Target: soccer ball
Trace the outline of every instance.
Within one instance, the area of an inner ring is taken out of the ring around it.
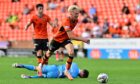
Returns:
[[[104,84],[108,82],[108,75],[105,73],[100,73],[97,78],[97,81],[102,84]]]

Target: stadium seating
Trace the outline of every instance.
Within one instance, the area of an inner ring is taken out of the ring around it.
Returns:
[[[4,36],[10,40],[10,41],[19,40],[30,40],[32,39],[32,35],[33,29],[29,30],[26,33],[23,29],[25,25],[31,16],[32,14],[26,16],[24,15],[20,15],[21,17],[21,19],[19,23],[20,29],[14,30],[10,29],[10,28],[7,23],[4,22],[8,14],[13,12],[16,13],[21,14],[21,13],[23,9],[24,4],[28,3],[31,6],[36,4],[40,2],[41,1],[45,6],[46,8],[46,3],[44,3],[48,0],[20,0],[20,2],[18,2],[12,3],[11,0],[0,0],[0,19],[4,20],[3,21],[2,25],[0,27],[0,34]],[[138,1],[137,0],[81,0],[64,0],[64,2],[59,3],[61,7],[62,6],[65,4],[66,6],[71,5],[75,2],[77,2],[77,4],[88,12],[88,8],[89,9],[92,2],[97,9],[99,17],[99,21],[102,22],[105,17],[108,16],[109,20],[113,22],[113,21],[118,20],[121,18],[121,9],[123,5],[123,1],[129,6],[131,11],[133,11]],[[56,16],[61,22],[61,20],[65,15],[66,17],[66,13],[61,13],[60,9],[55,9],[57,10],[53,10],[45,11],[45,12],[52,17],[53,20]],[[91,23],[89,24],[79,24],[75,30],[76,33],[80,34],[84,31],[84,27],[87,26],[91,26],[89,27],[93,28],[91,27],[95,25]]]

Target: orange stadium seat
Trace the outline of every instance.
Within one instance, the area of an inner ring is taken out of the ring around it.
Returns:
[[[67,6],[71,5],[75,2],[77,2],[77,4],[88,12],[89,9],[91,4],[95,4],[94,5],[97,9],[99,17],[99,21],[101,21],[102,22],[105,17],[108,17],[110,21],[113,21],[118,20],[122,17],[120,16],[121,12],[121,9],[123,5],[123,1],[127,3],[125,4],[128,4],[131,10],[134,10],[134,8],[136,5],[138,1],[139,0],[64,0],[64,2],[62,2],[61,1],[60,6],[63,6],[65,4]],[[6,36],[7,38],[8,36],[8,40],[31,40],[32,38],[32,31],[34,30],[30,30],[26,32],[23,31],[23,28],[24,26],[32,15],[30,15],[24,16],[24,15],[20,18],[23,19],[19,22],[20,28],[19,30],[10,30],[9,26],[3,21],[2,27],[1,25],[0,27],[1,31],[0,32],[1,34]],[[16,13],[21,14],[21,13],[23,9],[24,4],[29,3],[27,4],[34,5],[38,3],[41,2],[45,5],[47,4],[45,2],[48,0],[20,0],[20,2],[12,3],[11,0],[0,0],[0,18],[5,19],[6,19],[7,15],[11,12],[12,14],[12,12]],[[60,9],[55,9],[57,10],[50,10],[46,12],[49,16],[53,17],[52,19],[56,18],[56,17],[61,21],[63,17],[67,16],[66,15],[65,13],[61,13]],[[84,31],[84,27],[87,26],[91,25],[91,29],[94,25],[90,23],[88,23],[90,24],[82,24],[82,28],[81,26],[75,30],[76,32],[76,33],[80,34]]]

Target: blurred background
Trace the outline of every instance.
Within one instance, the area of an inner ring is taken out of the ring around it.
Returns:
[[[74,31],[77,35],[91,39],[91,44],[89,45],[82,43],[83,42],[73,41],[73,42],[75,49],[75,54],[77,57],[93,59],[140,59],[140,0],[0,0],[0,56],[33,56],[32,52],[34,48],[33,41],[32,43],[33,30],[32,26],[28,31],[24,31],[24,27],[35,12],[35,6],[37,3],[41,3],[45,6],[44,9],[44,13],[48,14],[51,18],[52,20],[56,18],[58,18],[59,23],[61,23],[61,21],[66,15],[67,17],[67,10],[68,6],[73,5],[71,4],[78,5],[81,9],[79,18],[79,22]],[[50,28],[48,24],[49,39],[50,38],[52,37],[51,27]],[[64,53],[67,54],[67,53],[64,49]]]

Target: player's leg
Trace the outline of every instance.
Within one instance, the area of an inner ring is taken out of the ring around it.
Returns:
[[[59,48],[60,46],[60,44],[54,40],[53,39],[50,43],[48,51],[46,52],[45,57],[44,55],[42,59],[44,59],[42,61],[37,68],[38,68],[38,75],[41,76],[42,76],[42,68],[43,64],[48,64],[48,61],[53,52]]]
[[[44,52],[45,50],[45,53],[43,57],[42,56],[42,60],[41,63],[44,64],[48,64],[49,57],[48,59],[46,55],[47,53],[51,53],[49,50],[48,43],[48,39],[44,39],[43,41],[42,39],[42,46],[41,44],[42,47],[41,48]],[[51,56],[51,54],[48,55]]]
[[[63,53],[64,49],[65,48],[61,47],[59,49],[59,60],[62,61],[63,61],[64,57],[64,51]]]
[[[41,39],[34,39],[34,43],[35,49],[34,49],[36,53],[35,56],[36,54],[37,62],[40,63],[41,63],[43,54],[43,51],[41,49],[41,43],[42,45]]]
[[[42,60],[41,64],[43,65],[44,64],[48,64],[48,61],[51,56],[53,52],[49,50],[48,50],[43,57]]]
[[[69,54],[66,64],[66,69],[69,70],[71,66],[74,56],[74,49],[73,44],[69,43],[70,44],[65,45],[66,50],[68,51],[68,56]]]
[[[69,56],[66,63],[66,69],[64,73],[65,73],[65,74],[68,78],[68,79],[72,80],[73,78],[70,74],[68,70],[70,69],[74,56],[74,48],[72,43],[70,41],[69,43],[65,45],[65,47],[68,52]]]
[[[45,75],[45,74],[41,76],[36,75],[32,76],[30,76],[25,74],[21,74],[21,78],[27,79],[30,78],[45,78],[49,77]],[[58,77],[53,77],[55,78],[59,77],[56,75]],[[50,78],[51,78],[51,77],[50,76]]]
[[[63,61],[64,55],[64,51],[63,53],[64,48],[62,47],[60,47],[56,52],[56,60],[59,61]]]
[[[36,54],[38,64],[39,63],[43,62],[42,61],[43,51],[42,50],[38,50]]]
[[[22,64],[15,63],[11,65],[13,66],[11,67],[18,68],[23,68],[34,71],[36,70],[36,67],[32,65]]]
[[[59,55],[59,50],[56,51],[56,56],[55,56],[57,61],[59,61],[59,57],[60,53]]]
[[[37,75],[31,76],[23,74],[21,74],[21,78],[45,78],[47,76],[45,75],[40,75],[42,76]],[[34,68],[35,71],[38,71],[38,67],[36,66],[27,65],[26,66],[24,65],[26,68],[27,69],[28,68],[29,70],[29,66],[30,66],[31,69],[31,67]],[[46,67],[45,66],[41,67],[45,69],[42,69],[42,73],[46,73],[47,71],[46,72]]]
[[[42,60],[40,64],[36,67],[38,76],[42,76],[42,68],[44,64],[48,64],[49,57],[51,56],[51,52],[52,51],[48,50],[45,55],[45,56],[42,57]]]
[[[37,55],[39,60],[37,61],[40,63],[41,63],[43,59],[42,60],[43,54],[43,50],[45,53],[48,49],[48,39],[41,39],[39,43],[39,49],[42,49],[41,50],[41,52],[39,54],[39,55]],[[44,64],[48,64],[46,63],[48,62],[44,63]],[[40,54],[42,56],[39,56]],[[40,50],[38,51],[39,53]]]
[[[54,51],[58,49],[60,47],[60,43],[59,43],[54,40],[53,39],[50,43],[49,48],[44,57],[43,58],[42,64],[48,64],[48,61]]]
[[[21,78],[27,79],[30,78],[45,78],[45,76],[37,76],[39,75],[30,76],[25,74],[21,74]]]

